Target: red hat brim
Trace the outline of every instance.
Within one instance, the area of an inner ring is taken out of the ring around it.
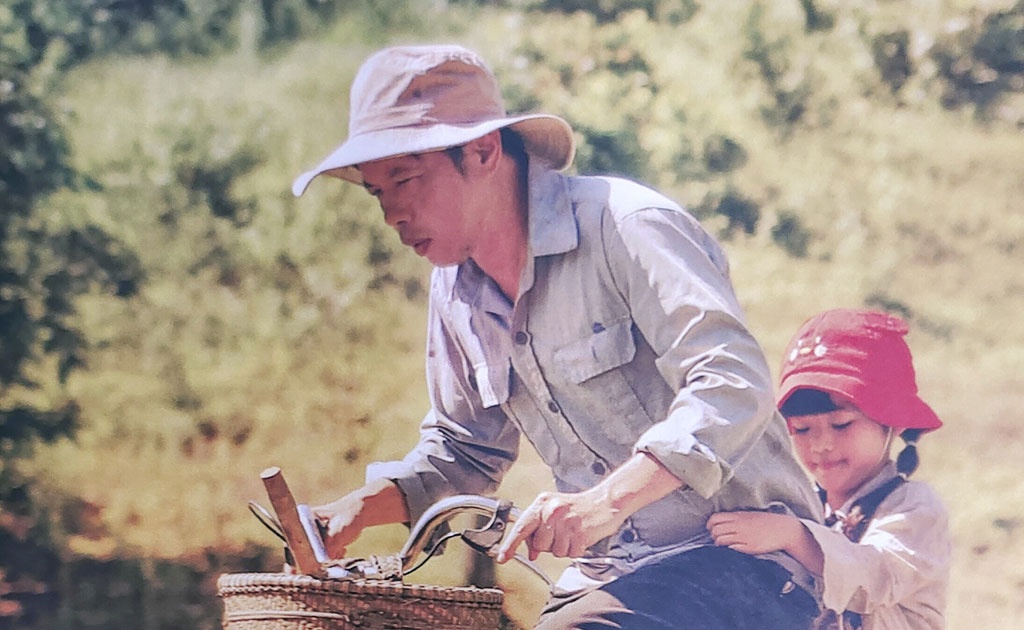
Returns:
[[[901,395],[890,393],[881,394],[870,391],[870,387],[854,375],[809,371],[805,370],[787,375],[780,384],[780,393],[777,404],[781,408],[794,392],[800,389],[811,389],[823,391],[843,397],[853,403],[870,418],[880,424],[899,429],[918,429],[930,431],[940,428],[943,424],[932,408],[914,393]]]

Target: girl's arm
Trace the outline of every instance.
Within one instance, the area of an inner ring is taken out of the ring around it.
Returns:
[[[942,627],[951,555],[951,541],[946,510],[932,490],[924,484],[911,482],[903,485],[883,502],[859,543],[850,541],[843,534],[816,523],[800,520],[790,516],[759,512],[724,512],[713,515],[707,524],[716,543],[751,555],[783,550],[821,579],[823,607],[831,610],[883,615],[891,620],[907,615],[923,620],[930,629]]]

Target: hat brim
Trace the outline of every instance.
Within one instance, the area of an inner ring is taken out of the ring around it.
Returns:
[[[501,128],[510,127],[519,134],[528,153],[539,158],[553,169],[563,170],[571,164],[575,151],[575,143],[572,130],[568,123],[559,117],[545,114],[534,114],[491,120],[471,125],[460,126],[443,124],[380,130],[350,137],[315,168],[300,175],[292,183],[292,192],[297,197],[302,195],[312,180],[322,174],[333,176],[356,184],[363,184],[363,179],[357,165],[393,157],[439,150],[461,145]]]
[[[801,372],[789,376],[780,383],[780,391],[777,405],[780,409],[794,392],[800,389],[813,389],[827,392],[841,396],[854,403],[871,419],[881,424],[899,429],[920,429],[926,431],[931,431],[942,427],[942,422],[928,404],[915,395],[872,397],[863,396],[861,392],[864,387],[860,380],[847,375],[810,372]]]

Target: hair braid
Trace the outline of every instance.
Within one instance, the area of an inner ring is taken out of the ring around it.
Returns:
[[[919,464],[919,458],[916,446],[917,441],[923,432],[921,429],[905,429],[901,435],[906,445],[902,451],[898,454],[896,464],[898,474],[905,479],[915,472]]]

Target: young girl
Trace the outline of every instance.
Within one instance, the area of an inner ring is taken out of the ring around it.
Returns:
[[[909,629],[943,629],[951,547],[947,512],[934,491],[925,483],[906,480],[918,465],[915,443],[920,435],[943,424],[930,407],[919,398],[910,351],[903,338],[908,328],[901,319],[881,312],[839,309],[824,312],[807,321],[790,343],[781,371],[779,409],[787,421],[796,452],[817,483],[826,514],[825,526],[792,516],[763,512],[720,512],[711,517],[707,526],[716,544],[754,555],[784,550],[817,576],[824,610],[816,628]],[[894,463],[889,457],[894,437],[899,436],[907,443]]]

